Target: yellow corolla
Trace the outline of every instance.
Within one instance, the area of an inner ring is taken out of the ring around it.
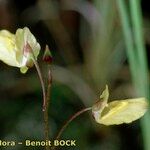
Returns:
[[[116,100],[109,103],[107,103],[109,94],[108,88],[106,85],[106,89],[105,89],[100,97],[100,99],[97,103],[93,105],[92,110],[92,112],[96,122],[101,124],[108,125],[118,125],[124,123],[131,123],[131,122],[136,120],[143,116],[148,109],[148,104],[147,100],[143,97],[143,98],[130,99],[122,100]]]
[[[1,30],[0,33],[0,60],[7,64],[11,66],[18,67],[19,67],[21,72],[24,73],[28,70],[29,67],[33,66],[33,59],[37,59],[37,57],[41,48],[40,47],[39,43],[36,40],[34,36],[27,27],[22,28],[24,29],[17,29],[16,33],[14,34],[13,34],[6,30]]]

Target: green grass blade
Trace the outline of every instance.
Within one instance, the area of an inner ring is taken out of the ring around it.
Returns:
[[[127,50],[127,55],[129,62],[129,63],[131,70],[132,77],[135,88],[139,96],[144,96],[148,98],[149,98],[149,87],[148,70],[147,63],[146,52],[145,48],[144,43],[142,28],[142,18],[140,5],[140,1],[136,0],[131,0],[129,1],[131,13],[131,18],[133,29],[133,38],[129,18],[127,14],[127,9],[124,0],[117,0],[118,7],[124,34],[125,42]],[[150,141],[149,143],[150,137],[150,130],[149,126],[150,122],[150,113],[148,112],[142,120],[141,125],[142,125],[142,129],[144,142],[144,146],[145,150],[150,150]],[[134,39],[134,43],[133,41]]]
[[[126,5],[124,1],[125,0],[117,0],[117,3],[120,17],[123,30],[124,40],[125,40],[126,48],[127,55],[129,59],[128,59],[130,66],[131,73],[132,75],[132,79],[135,80],[136,80],[136,76],[137,78],[136,74],[138,73],[135,72],[136,68],[136,63],[137,65],[136,59],[134,47],[132,36],[132,32],[131,31],[129,19],[126,9]],[[134,81],[133,81],[134,83],[136,82]]]
[[[132,18],[133,31],[135,43],[136,49],[137,50],[138,62],[139,66],[137,66],[139,70],[139,72],[140,80],[136,81],[139,82],[140,88],[138,87],[136,88],[139,94],[140,95],[144,96],[148,98],[150,98],[149,95],[149,84],[148,71],[147,62],[146,51],[143,37],[142,24],[142,17],[140,4],[140,0],[136,0],[134,1],[130,0],[129,3],[130,1],[131,18]],[[145,150],[150,150],[150,141],[149,143],[150,137],[150,126],[149,128],[150,120],[150,112],[148,112],[144,117],[142,120],[141,124],[142,126],[144,146]]]

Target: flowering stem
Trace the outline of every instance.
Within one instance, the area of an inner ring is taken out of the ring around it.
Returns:
[[[34,62],[36,69],[37,70],[41,85],[42,89],[43,97],[43,107],[44,123],[44,132],[45,140],[49,140],[49,127],[48,112],[49,103],[50,95],[50,89],[52,80],[51,75],[51,73],[49,73],[48,82],[47,92],[46,93],[44,81],[42,75],[40,68],[37,61],[34,59]],[[45,149],[48,150],[49,150],[49,146],[45,146]]]
[[[37,61],[34,59],[34,62],[36,69],[37,70],[40,81],[42,89],[43,97],[43,111],[45,111],[46,107],[46,93],[44,81],[42,75],[40,68]]]
[[[92,109],[91,107],[87,107],[89,108],[85,108],[77,112],[73,115],[67,120],[59,131],[55,139],[56,140],[58,140],[61,136],[63,132],[66,128],[72,121],[83,113],[88,111]],[[51,149],[53,150],[56,148],[54,147]]]
[[[49,119],[48,112],[49,108],[50,96],[51,87],[52,83],[52,79],[51,70],[49,70],[48,75],[48,82],[47,89],[46,100],[45,107],[46,105],[44,113],[44,118],[45,132],[45,136],[46,140],[49,140]],[[46,146],[46,150],[49,150],[49,148],[50,147]]]

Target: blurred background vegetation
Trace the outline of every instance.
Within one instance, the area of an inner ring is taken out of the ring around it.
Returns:
[[[49,113],[50,131],[51,138],[53,137],[66,119],[79,110],[85,107],[90,106],[99,98],[100,92],[107,83],[110,89],[110,99],[122,99],[143,96],[149,98],[149,66],[147,62],[149,57],[150,39],[150,10],[146,0],[81,0],[32,0],[28,1],[12,0],[0,0],[0,29],[7,29],[14,33],[17,28],[27,26],[36,37],[41,45],[42,49],[38,60],[45,74],[45,65],[42,61],[42,54],[46,44],[48,44],[53,55],[54,62],[52,66],[53,78],[53,82],[51,100]],[[26,139],[37,140],[43,140],[43,134],[42,96],[40,84],[36,73],[35,68],[30,69],[25,75],[20,74],[19,69],[7,66],[0,61],[0,139],[5,140],[14,140],[21,141]],[[95,123],[91,115],[87,113],[82,115],[69,125],[62,137],[64,139],[73,139],[77,140],[77,145],[75,148],[67,147],[60,149],[85,150],[150,150],[150,112],[144,118],[127,125],[113,126],[108,127]],[[19,150],[28,149],[34,149],[31,147],[28,148],[19,146],[14,148],[10,147],[4,149],[15,149]]]

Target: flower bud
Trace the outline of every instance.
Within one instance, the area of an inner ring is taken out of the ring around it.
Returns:
[[[47,63],[51,64],[53,60],[52,57],[52,55],[48,46],[49,45],[46,45],[45,50],[43,57],[43,61],[47,62]]]

